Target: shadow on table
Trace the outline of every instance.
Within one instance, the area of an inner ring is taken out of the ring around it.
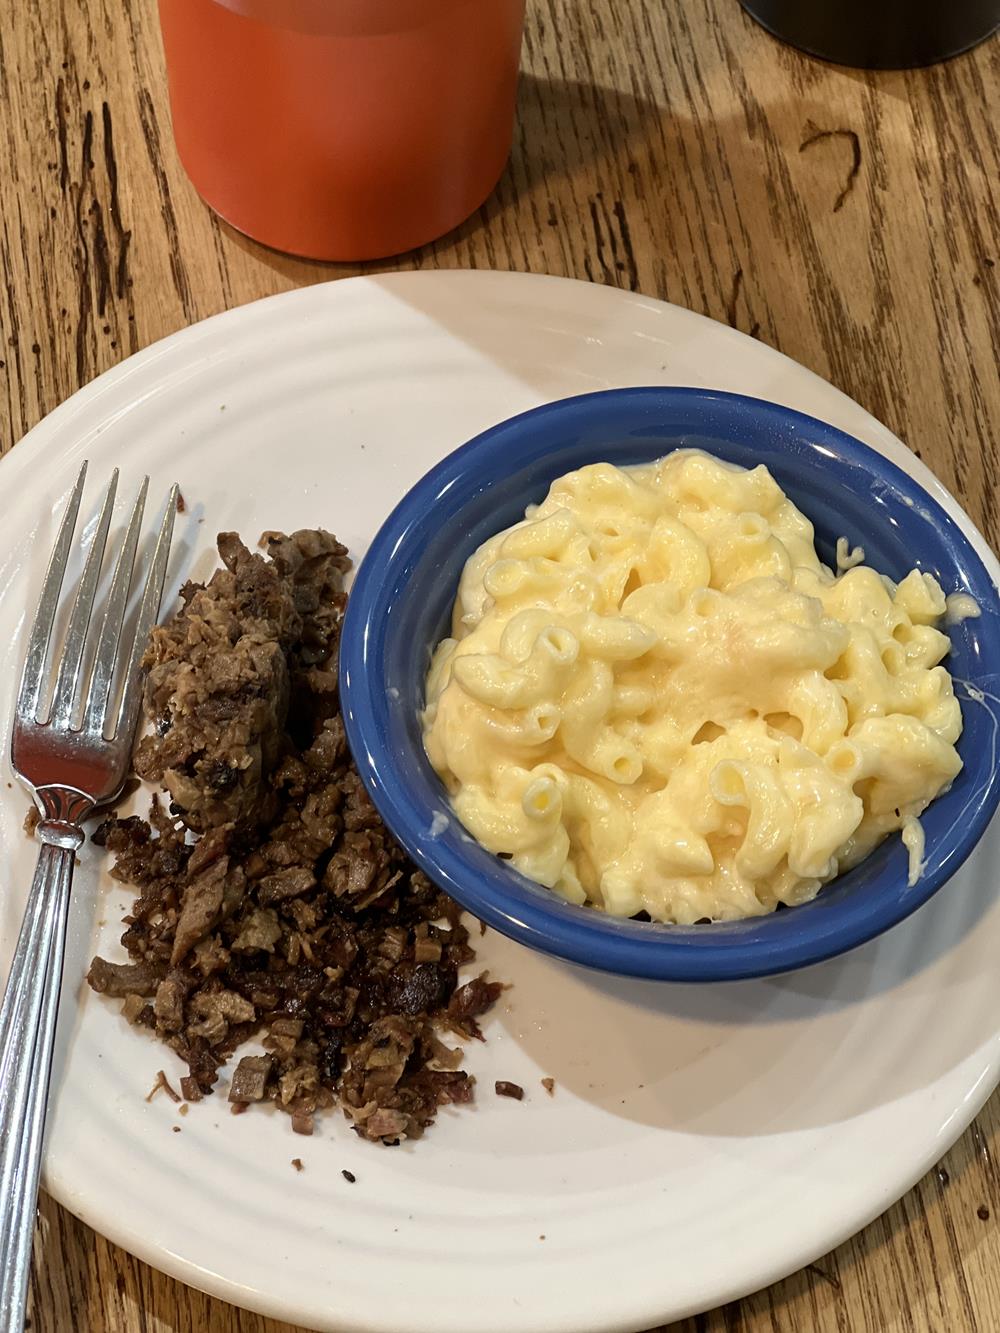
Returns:
[[[663,109],[636,96],[577,81],[545,78],[527,74],[521,76],[515,136],[510,159],[494,192],[482,207],[446,236],[415,251],[382,260],[353,264],[320,262],[296,258],[256,243],[216,217],[215,221],[228,243],[300,285],[356,274],[376,274],[406,268],[469,266],[472,244],[479,233],[501,214],[525,212],[523,221],[541,232],[565,224],[579,229],[581,217],[559,217],[547,197],[561,192],[565,181],[586,172],[599,179],[603,166],[619,159],[630,144],[637,152],[664,115]],[[509,252],[495,254],[497,267],[509,267]],[[588,189],[584,189],[579,202],[585,213]],[[517,228],[507,240],[517,247]],[[514,267],[532,267],[526,251],[524,264]],[[621,271],[628,277],[626,260]]]
[[[899,357],[895,326],[886,317],[886,236],[898,235],[906,201],[872,187],[873,148],[861,131],[861,106],[831,110],[817,84],[794,87],[784,78],[758,90],[759,101],[743,104],[724,66],[711,64],[698,88],[667,81],[643,95],[574,80],[523,75],[512,157],[493,195],[474,215],[450,234],[412,253],[362,265],[317,264],[270,252],[224,227],[228,246],[299,285],[357,274],[375,275],[402,269],[493,268],[552,273],[665,297],[692,310],[713,316],[775,347],[794,344],[796,359],[837,382],[892,428],[905,387],[896,368]],[[503,366],[512,352],[487,347]],[[514,371],[530,382],[530,373],[515,365]]]

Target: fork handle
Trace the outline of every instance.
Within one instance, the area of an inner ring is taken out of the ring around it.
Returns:
[[[23,1333],[49,1081],[59,1003],[69,901],[75,853],[83,841],[83,832],[73,824],[43,819],[36,834],[43,841],[0,1012],[0,1333]]]

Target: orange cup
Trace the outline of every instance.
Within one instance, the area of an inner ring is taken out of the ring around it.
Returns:
[[[180,158],[196,189],[213,210],[238,230],[276,249],[317,259],[352,261],[396,255],[442,236],[474,212],[494,188],[510,151],[525,0],[159,0],[174,132]]]

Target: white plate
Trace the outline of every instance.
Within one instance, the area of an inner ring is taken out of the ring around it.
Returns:
[[[194,1107],[184,1120],[164,1097],[143,1101],[160,1066],[177,1077],[180,1064],[81,984],[95,949],[119,958],[119,919],[127,900],[94,848],[85,850],[77,879],[46,1171],[48,1190],[82,1219],[161,1270],[241,1305],[317,1328],[445,1333],[641,1329],[738,1297],[817,1258],[888,1206],[946,1152],[998,1081],[1000,916],[995,891],[1000,845],[995,822],[976,854],[931,903],[885,937],[842,959],[779,979],[702,988],[615,981],[542,958],[489,933],[481,953],[496,974],[516,983],[469,1060],[481,1083],[477,1108],[447,1112],[423,1142],[389,1151],[363,1144],[332,1114],[311,1141],[293,1136],[287,1119],[261,1110],[233,1120],[221,1095]],[[603,287],[517,274],[426,273],[344,281],[294,292],[208,320],[128,360],[55,411],[0,465],[0,735],[7,734],[26,606],[34,600],[66,490],[85,455],[96,479],[120,463],[129,482],[148,469],[157,496],[177,477],[189,504],[175,543],[174,577],[207,570],[205,547],[216,530],[327,524],[360,556],[379,521],[411,483],[446,452],[493,422],[547,400],[596,388],[645,383],[702,384],[764,396],[827,419],[881,450],[913,474],[959,518],[996,574],[998,564],[950,497],[884,427],[831,387],[766,346],[684,310]],[[19,827],[25,802],[0,786],[0,970],[8,965],[34,852]],[[522,1104],[493,1095],[495,1078],[516,1080],[528,1091]],[[544,1075],[556,1078],[554,1098],[539,1086]]]

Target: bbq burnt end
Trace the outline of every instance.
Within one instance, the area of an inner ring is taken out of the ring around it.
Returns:
[[[503,989],[483,976],[458,985],[459,968],[475,958],[459,908],[415,868],[382,825],[351,763],[338,710],[335,659],[344,604],[345,549],[323,531],[265,535],[267,558],[251,554],[232,533],[219,538],[224,566],[205,587],[187,585],[182,609],[150,642],[147,708],[159,724],[139,746],[137,768],[168,791],[168,810],[155,797],[149,819],[107,819],[94,838],[116,856],[112,875],[138,889],[122,940],[131,962],[93,961],[88,978],[94,990],[123,999],[129,1021],[149,1028],[189,1064],[182,1085],[190,1099],[212,1092],[221,1065],[253,1034],[261,1037],[267,1054],[242,1058],[228,1093],[235,1109],[268,1099],[290,1114],[296,1131],[310,1133],[315,1113],[338,1102],[360,1136],[388,1144],[422,1134],[442,1104],[472,1101],[473,1082],[444,1036],[481,1037],[477,1021]]]
[[[141,777],[164,786],[188,827],[199,833],[226,824],[251,824],[268,814],[273,801],[266,779],[281,752],[293,691],[335,651],[344,606],[343,577],[350,565],[345,548],[326,532],[299,532],[290,537],[265,533],[268,557],[250,552],[235,533],[220,534],[217,547],[224,564],[206,585],[189,583],[182,589],[183,609],[165,625],[154,629],[145,658],[148,673],[145,691],[146,712],[155,720],[154,732],[138,744],[135,767]],[[324,688],[335,693],[335,670]]]

